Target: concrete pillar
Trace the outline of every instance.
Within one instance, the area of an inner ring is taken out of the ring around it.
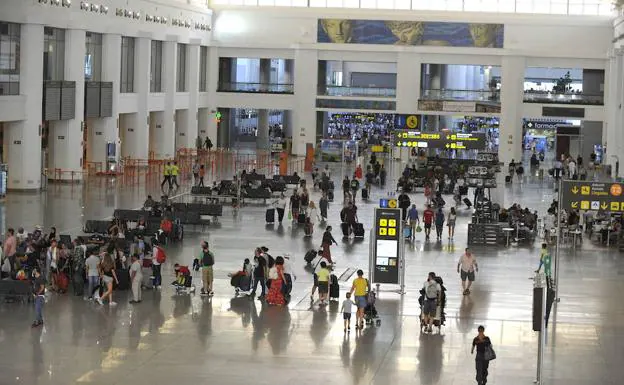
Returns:
[[[397,112],[407,114],[414,113],[417,109],[421,86],[421,57],[418,53],[406,52],[398,52],[397,75],[396,104]]]
[[[95,162],[100,162],[103,169],[106,164],[106,146],[107,142],[117,142],[119,138],[118,113],[118,103],[120,91],[119,87],[121,66],[121,35],[115,34],[104,34],[102,38],[102,82],[113,82],[112,93],[112,116],[103,118],[94,119],[89,121],[87,155],[90,161]],[[120,156],[119,152],[116,156],[118,161]],[[140,75],[135,72],[135,76]]]
[[[257,124],[258,122],[257,130],[257,134],[256,143],[257,149],[265,150],[269,148],[269,121],[268,110],[264,109],[258,109],[258,117]]]
[[[200,57],[200,47],[199,42],[192,42],[188,46],[188,53],[187,68],[189,100],[186,121],[186,128],[185,147],[190,148],[195,148],[195,145],[198,134],[198,114],[199,92],[199,79]],[[180,136],[179,140],[183,140]]]
[[[134,64],[135,88],[137,95],[137,113],[127,115],[124,119],[124,124],[119,127],[124,130],[123,135],[123,140],[121,146],[121,156],[137,159],[148,159],[149,155],[149,116],[148,103],[150,92],[151,39],[144,37],[135,38],[135,53]]]
[[[154,154],[157,159],[167,159],[175,157],[175,107],[176,87],[177,65],[177,41],[165,41],[163,44],[163,83],[165,95],[165,108],[162,114],[162,118],[158,115],[159,120],[154,126],[156,131],[154,137],[158,139],[153,142]]]
[[[82,177],[82,156],[84,100],[84,63],[86,51],[86,31],[73,29],[65,31],[65,47],[64,80],[75,82],[75,118],[73,119],[50,122],[50,131],[48,137],[49,148],[48,165],[50,169],[60,169],[64,172],[54,175],[55,179],[80,181]]]
[[[7,153],[6,157],[9,168],[8,181],[8,190],[40,190],[42,177],[41,170],[41,127],[43,83],[43,26],[34,24],[22,24],[20,34],[20,93],[25,99],[25,109],[28,113],[25,120],[10,123],[5,126],[4,140],[6,144]]]
[[[218,135],[216,145],[220,148],[226,149],[230,147],[230,127],[233,126],[233,120],[231,114],[232,109],[228,108],[219,109],[222,115],[221,122],[218,126]]]
[[[260,91],[268,91],[270,87],[271,81],[271,59],[260,59],[259,71],[259,75]]]
[[[609,79],[610,89],[609,96],[606,103],[609,114],[611,124],[607,125],[607,152],[603,162],[612,166],[613,175],[615,175],[616,162],[619,160],[620,164],[619,176],[624,174],[622,170],[624,163],[624,146],[621,142],[624,138],[621,131],[622,124],[624,123],[624,112],[621,107],[621,101],[624,96],[624,51],[618,48],[615,52],[614,58],[611,61],[610,70],[611,78]]]
[[[199,125],[200,129],[206,132],[200,133],[204,139],[207,135],[211,140],[215,148],[217,148],[217,138],[218,134],[217,129],[217,124],[215,116],[219,106],[215,102],[217,98],[216,91],[218,87],[219,77],[219,57],[218,48],[214,47],[208,47],[208,90],[207,94],[208,98],[208,107],[200,110]]]
[[[524,76],[526,65],[526,58],[518,56],[505,56],[502,60],[501,76],[502,80],[501,97],[501,110],[499,152],[499,160],[504,163],[503,169],[504,171],[511,160],[520,161],[522,157],[522,111],[523,95]],[[499,202],[502,202],[502,198],[504,182],[498,181],[499,188],[495,189]],[[501,177],[506,174],[502,171]],[[511,202],[503,202],[506,204]]]
[[[177,150],[185,148],[188,148],[188,140],[187,136],[188,132],[188,125],[189,117],[188,110],[176,110],[175,115],[175,125],[176,129],[175,140],[175,149]]]
[[[297,49],[295,53],[295,81],[294,89],[297,96],[297,105],[293,113],[293,141],[292,150],[293,154],[304,156],[306,153],[306,144],[309,143],[316,145],[316,98],[317,74],[318,54],[316,50]]]
[[[291,110],[284,110],[283,115],[283,128],[285,137],[292,137],[293,129],[293,114]]]

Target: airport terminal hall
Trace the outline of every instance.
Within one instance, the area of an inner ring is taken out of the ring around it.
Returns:
[[[617,297],[624,292],[624,91],[624,0],[0,0],[0,385],[136,384],[309,385],[620,385],[624,383],[624,302]]]

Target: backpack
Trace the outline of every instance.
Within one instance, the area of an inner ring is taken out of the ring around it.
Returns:
[[[157,247],[154,248],[159,252],[156,255],[156,261],[160,264],[164,264],[166,260],[166,255],[163,249],[162,248],[157,246]]]
[[[214,258],[213,254],[209,251],[207,252],[203,252],[202,260],[202,264],[204,267],[213,266],[214,264]]]
[[[355,190],[359,189],[359,182],[355,179],[353,179],[350,184],[352,190]]]
[[[429,299],[436,299],[438,294],[436,282],[428,282],[426,287],[425,290],[425,294],[428,300]]]

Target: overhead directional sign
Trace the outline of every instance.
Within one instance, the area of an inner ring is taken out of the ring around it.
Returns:
[[[398,147],[423,148],[448,149],[476,149],[483,150],[486,146],[486,138],[485,133],[476,132],[470,133],[461,133],[448,131],[432,132],[423,132],[412,130],[394,130],[394,144]]]
[[[562,182],[562,207],[565,209],[619,212],[624,212],[624,185],[620,183],[609,183],[586,181],[569,181],[567,180]]]

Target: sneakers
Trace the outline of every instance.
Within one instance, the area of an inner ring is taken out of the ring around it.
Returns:
[[[43,321],[34,321],[31,326],[33,328],[39,327],[39,326],[43,325]]]
[[[470,294],[470,290],[469,289],[465,289],[463,292],[463,295],[468,295]]]
[[[96,301],[99,305],[103,305],[103,300],[102,302],[101,298],[98,297],[97,299],[96,297]]]
[[[113,306],[113,307],[117,305],[117,303],[113,301],[111,301],[110,303],[109,301],[109,306]]]

